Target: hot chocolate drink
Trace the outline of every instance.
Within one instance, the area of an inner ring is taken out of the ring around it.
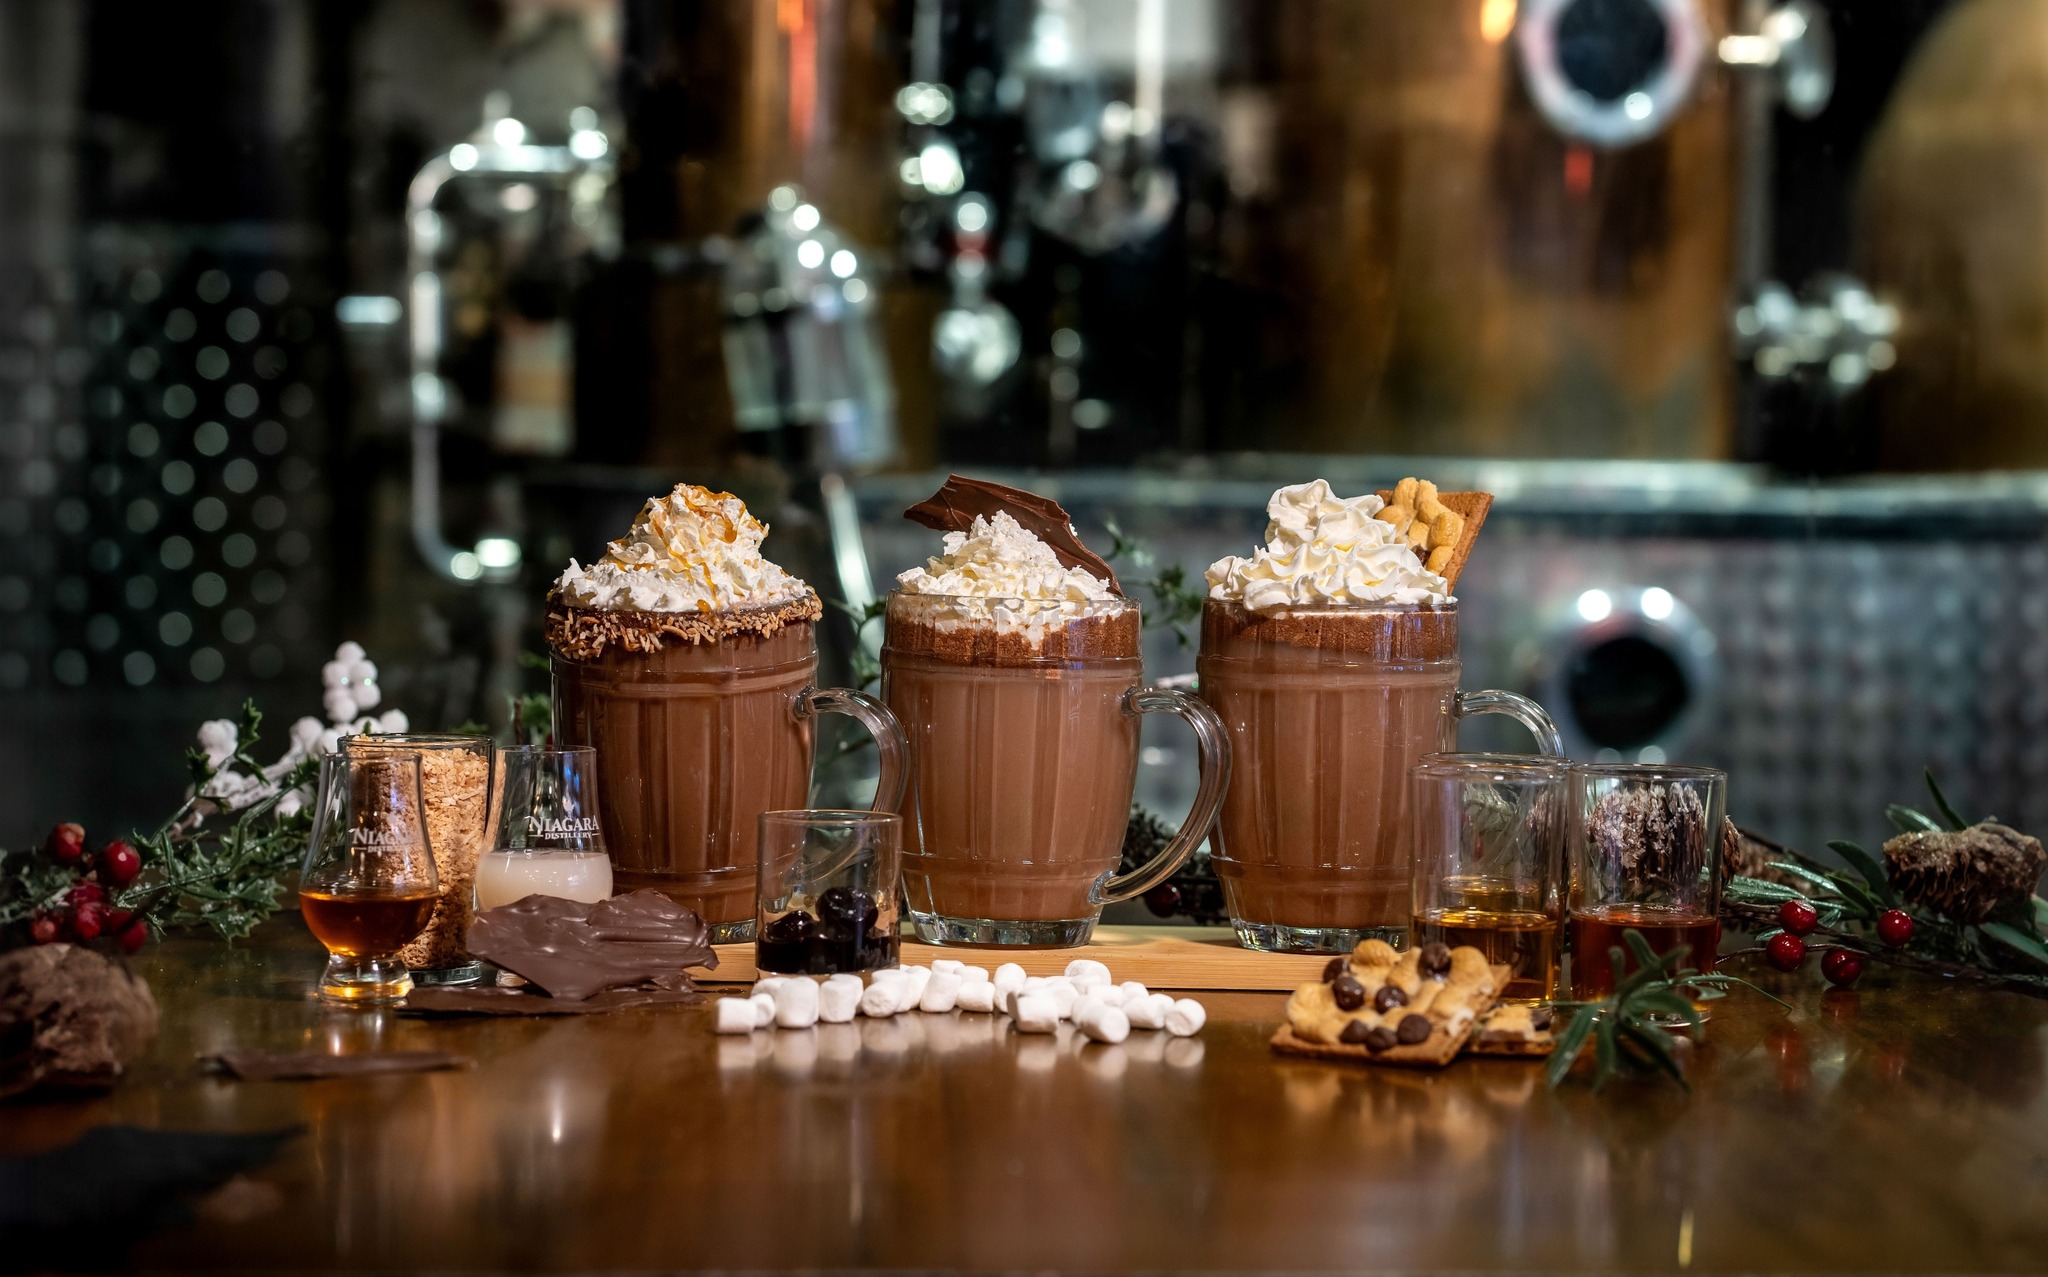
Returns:
[[[1002,507],[947,535],[945,555],[900,576],[901,589],[888,600],[883,692],[910,738],[911,782],[904,799],[904,884],[914,924],[922,940],[944,944],[1058,946],[1085,943],[1105,902],[1136,895],[1169,874],[1209,829],[1228,763],[1219,725],[1201,703],[1183,693],[1142,689],[1139,608],[1117,592],[1113,578],[1072,564]],[[1204,786],[1180,836],[1150,864],[1120,880],[1115,876],[1129,815],[1138,757],[1138,716],[1158,709],[1181,713],[1195,727],[1203,747]]]
[[[619,891],[653,888],[705,917],[719,943],[750,939],[754,924],[758,818],[762,812],[806,805],[812,753],[811,715],[823,711],[846,712],[870,727],[882,749],[877,804],[894,807],[901,792],[901,732],[885,708],[857,692],[817,690],[814,624],[823,611],[815,592],[759,554],[766,530],[735,497],[681,484],[671,495],[650,501],[631,532],[587,571],[572,563],[553,594],[545,625],[553,659],[557,743],[596,747],[600,819]]]
[[[1218,825],[1214,862],[1234,925],[1247,947],[1300,951],[1347,951],[1363,938],[1405,940],[1410,899],[1409,769],[1425,754],[1453,749],[1460,714],[1503,711],[1524,720],[1553,753],[1557,735],[1538,706],[1512,693],[1458,693],[1457,612],[1445,578],[1432,571],[1394,524],[1377,518],[1385,504],[1376,495],[1342,500],[1318,481],[1274,493],[1267,544],[1250,559],[1226,558],[1211,567],[1198,666],[1202,693],[1232,733],[1235,766]]]

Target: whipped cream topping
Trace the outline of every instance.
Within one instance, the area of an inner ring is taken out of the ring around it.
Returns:
[[[1427,570],[1403,537],[1391,525],[1374,518],[1385,505],[1376,494],[1338,498],[1324,479],[1278,489],[1269,500],[1267,542],[1249,558],[1227,556],[1212,564],[1206,574],[1210,598],[1239,601],[1254,612],[1275,611],[1291,605],[1342,604],[1409,604],[1452,601],[1445,578]]]
[[[760,546],[768,530],[737,497],[691,484],[678,484],[670,494],[649,499],[625,537],[610,543],[604,557],[585,570],[573,558],[555,585],[559,598],[586,608],[670,613],[719,611],[791,602],[805,597],[809,586],[760,554]]]
[[[938,620],[995,625],[1002,629],[1041,630],[1089,612],[1093,604],[1119,597],[1108,583],[1080,568],[1064,566],[1052,549],[1003,511],[988,517],[976,516],[970,530],[945,533],[943,554],[897,576],[904,593],[950,597],[960,602]]]

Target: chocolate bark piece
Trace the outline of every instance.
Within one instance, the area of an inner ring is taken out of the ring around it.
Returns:
[[[582,1000],[557,999],[530,989],[484,986],[416,988],[399,1008],[400,1013],[429,1016],[554,1016],[600,1014],[645,1007],[689,1005],[704,1000],[705,995],[695,990],[685,976],[677,975],[662,983],[611,989]]]
[[[684,967],[716,967],[717,960],[709,944],[709,929],[699,915],[648,889],[590,904],[537,895],[477,915],[469,929],[469,951],[531,982],[556,999],[578,1001],[608,990],[644,985],[662,977],[680,977]]]
[[[243,1081],[304,1080],[472,1067],[474,1060],[466,1055],[442,1051],[393,1051],[335,1055],[316,1052],[274,1052],[250,1050],[231,1050],[200,1057],[201,1064]]]
[[[1029,491],[952,474],[933,496],[905,510],[905,518],[942,532],[969,532],[976,517],[991,517],[998,512],[1008,513],[1022,527],[1045,543],[1064,566],[1083,570],[1103,581],[1116,595],[1124,594],[1111,566],[1082,542],[1072,526],[1071,516],[1056,502]]]

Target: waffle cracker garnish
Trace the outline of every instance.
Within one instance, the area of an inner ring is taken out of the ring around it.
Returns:
[[[1394,526],[1409,542],[1427,569],[1445,578],[1448,588],[1455,588],[1494,498],[1487,492],[1439,492],[1432,481],[1404,478],[1395,488],[1377,492],[1385,505],[1377,518]]]
[[[1478,1020],[1467,1048],[1470,1054],[1479,1055],[1525,1057],[1542,1057],[1550,1054],[1555,1044],[1550,1010],[1545,1006],[1522,1004],[1499,1004]]]
[[[1489,965],[1482,951],[1468,946],[1452,949],[1437,943],[1398,953],[1381,940],[1362,941],[1348,958],[1331,961],[1331,979],[1298,987],[1288,1001],[1288,1020],[1270,1040],[1275,1050],[1291,1054],[1422,1067],[1443,1067],[1463,1049],[1479,1019],[1490,1010],[1511,973],[1506,965]]]

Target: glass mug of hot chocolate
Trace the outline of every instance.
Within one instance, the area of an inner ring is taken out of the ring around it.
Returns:
[[[1487,712],[1508,715],[1529,729],[1543,755],[1562,755],[1558,732],[1539,704],[1509,691],[1460,692],[1456,601],[1450,596],[1447,555],[1434,572],[1396,523],[1377,518],[1390,505],[1375,495],[1339,499],[1319,480],[1277,491],[1269,505],[1268,543],[1249,559],[1227,558],[1210,567],[1198,665],[1201,692],[1231,733],[1235,763],[1211,851],[1233,926],[1247,948],[1293,952],[1345,952],[1368,937],[1404,945],[1409,921],[1412,838],[1410,770],[1426,754],[1455,751],[1458,719]]]
[[[919,940],[942,945],[1061,947],[1086,943],[1105,904],[1139,895],[1168,876],[1207,834],[1229,772],[1230,746],[1213,711],[1189,693],[1143,687],[1139,607],[1101,577],[1063,565],[1043,542],[1000,511],[947,538],[945,556],[899,577],[902,587],[888,598],[882,659],[884,696],[909,735],[911,780],[904,798],[903,878],[908,908]],[[1200,762],[1198,793],[1177,837],[1148,863],[1117,875],[1136,780],[1140,716],[1155,712],[1178,713],[1196,733]]]
[[[630,532],[587,570],[572,562],[552,593],[545,626],[552,657],[556,744],[596,748],[599,817],[618,892],[655,889],[704,917],[717,944],[754,939],[759,817],[763,812],[804,807],[809,797],[814,715],[829,712],[852,716],[873,734],[881,757],[874,808],[893,811],[905,784],[903,731],[882,703],[858,691],[815,687],[818,657],[814,628],[823,610],[815,592],[759,552],[766,530],[735,496],[680,484],[670,495],[650,500]]]

